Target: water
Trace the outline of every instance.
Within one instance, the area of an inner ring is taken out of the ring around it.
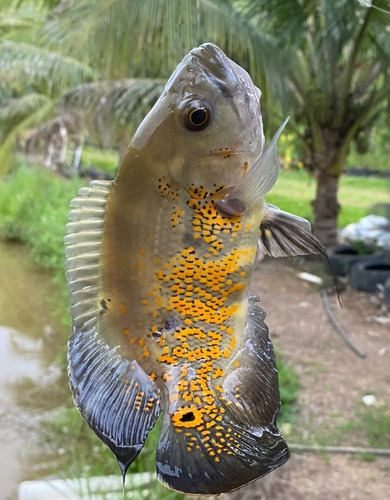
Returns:
[[[52,381],[58,378],[58,371],[52,363],[58,341],[64,337],[63,329],[58,327],[59,322],[52,313],[53,305],[49,303],[49,299],[59,294],[52,282],[50,275],[39,269],[32,261],[26,248],[21,245],[0,242],[0,469],[0,500],[17,498],[16,493],[19,482],[25,478],[31,468],[27,458],[36,433],[37,423],[44,413],[56,404],[57,394],[52,389]]]

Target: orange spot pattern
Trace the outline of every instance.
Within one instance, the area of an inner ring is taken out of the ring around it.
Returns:
[[[191,186],[186,190],[189,196],[186,205],[172,206],[171,225],[173,232],[179,229],[186,238],[187,244],[166,261],[157,256],[153,258],[155,281],[152,288],[140,304],[142,308],[149,308],[153,323],[147,336],[142,337],[132,328],[122,329],[127,340],[139,354],[137,359],[146,369],[151,380],[163,379],[168,387],[171,422],[176,432],[183,434],[187,451],[201,448],[218,463],[220,453],[232,454],[239,448],[240,441],[226,412],[230,405],[242,406],[239,400],[239,388],[228,398],[224,392],[223,381],[229,362],[235,369],[241,364],[234,359],[242,331],[235,331],[237,313],[241,312],[241,306],[255,256],[256,248],[245,244],[250,225],[240,216],[224,215],[216,209],[213,200],[224,187],[220,186],[209,193],[201,186]],[[163,179],[159,179],[158,191],[165,198],[175,201],[180,191]],[[145,268],[142,262],[145,251],[140,249],[133,265],[139,270]],[[122,314],[126,313],[125,305],[120,304],[119,309]],[[135,408],[140,408],[141,392]],[[147,322],[141,322],[137,325],[143,329]]]
[[[209,193],[201,186],[190,186],[187,190],[189,197],[186,211],[174,206],[171,222],[173,229],[179,224],[186,223],[195,244],[179,251],[166,262],[157,262],[155,275],[157,283],[153,291],[157,305],[163,316],[176,318],[177,323],[173,330],[159,338],[158,343],[162,348],[157,360],[164,366],[162,377],[169,387],[169,401],[173,406],[171,421],[177,432],[184,432],[188,451],[199,446],[198,437],[202,440],[203,449],[218,462],[220,452],[230,454],[240,445],[234,434],[224,431],[221,422],[226,419],[224,406],[240,404],[237,397],[233,402],[225,400],[222,379],[225,374],[225,368],[233,358],[237,344],[236,334],[233,327],[235,317],[240,308],[244,290],[248,285],[248,271],[253,265],[256,248],[240,245],[240,238],[249,231],[248,223],[244,225],[241,217],[221,214],[215,207],[213,200],[223,188],[222,186]],[[160,179],[159,190],[162,195],[173,199],[171,187]],[[172,377],[170,367],[180,367],[180,377]],[[190,222],[184,220],[185,215],[190,214]],[[156,335],[156,325],[149,336]],[[234,367],[240,366],[236,360]],[[188,367],[192,368],[190,376]]]

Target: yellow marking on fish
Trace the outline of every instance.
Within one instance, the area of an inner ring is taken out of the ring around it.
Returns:
[[[171,222],[172,227],[176,227],[179,224],[183,222],[184,214],[184,210],[177,208],[176,208],[173,213],[172,215]]]

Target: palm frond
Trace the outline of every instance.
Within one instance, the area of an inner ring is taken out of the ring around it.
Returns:
[[[17,16],[5,13],[2,16],[0,20],[0,37],[3,37],[17,30],[24,30],[31,29],[34,24],[31,20],[21,18]]]
[[[9,132],[30,115],[47,105],[51,100],[47,95],[32,93],[16,98],[9,99],[3,101],[0,106],[0,128],[3,136],[6,136]]]
[[[88,0],[79,0],[63,10],[44,28],[48,42],[64,51],[101,70],[107,78],[118,79],[126,77],[168,77],[182,57],[193,47],[207,41],[216,43],[231,57],[248,69],[254,78],[264,89],[267,85],[268,73],[278,73],[277,62],[279,55],[274,46],[269,40],[266,32],[251,28],[248,18],[236,9],[232,1],[224,0],[136,0],[96,0],[92,3]]]
[[[49,101],[44,105],[36,109],[16,125],[8,134],[2,142],[0,146],[0,175],[4,175],[13,165],[13,154],[16,142],[27,130],[45,122],[52,115],[55,108],[55,104],[53,101]]]
[[[150,109],[161,93],[164,83],[162,79],[132,79],[120,81],[98,82],[79,86],[64,94],[60,101],[59,108],[62,114],[69,112],[75,112],[82,113],[84,127],[89,139],[102,146],[110,147],[118,142],[118,136],[123,130],[127,131],[126,137],[130,138],[131,133]]]
[[[8,40],[2,40],[0,44],[0,85],[4,88],[9,88],[18,91],[25,89],[33,89],[38,92],[53,96],[57,95],[69,88],[85,82],[91,81],[98,74],[88,65],[84,64],[69,56],[65,56],[59,53],[30,43],[16,42]]]

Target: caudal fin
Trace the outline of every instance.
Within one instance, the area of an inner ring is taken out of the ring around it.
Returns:
[[[252,302],[250,306],[249,321],[244,333],[243,347],[231,363],[232,369],[227,369],[228,373],[212,401],[202,402],[196,407],[180,408],[180,412],[164,414],[163,424],[156,456],[157,477],[169,488],[191,494],[218,494],[236,489],[266,474],[286,462],[289,457],[289,450],[275,423],[280,405],[276,365],[271,342],[268,338],[268,330],[263,320],[265,313]]]

